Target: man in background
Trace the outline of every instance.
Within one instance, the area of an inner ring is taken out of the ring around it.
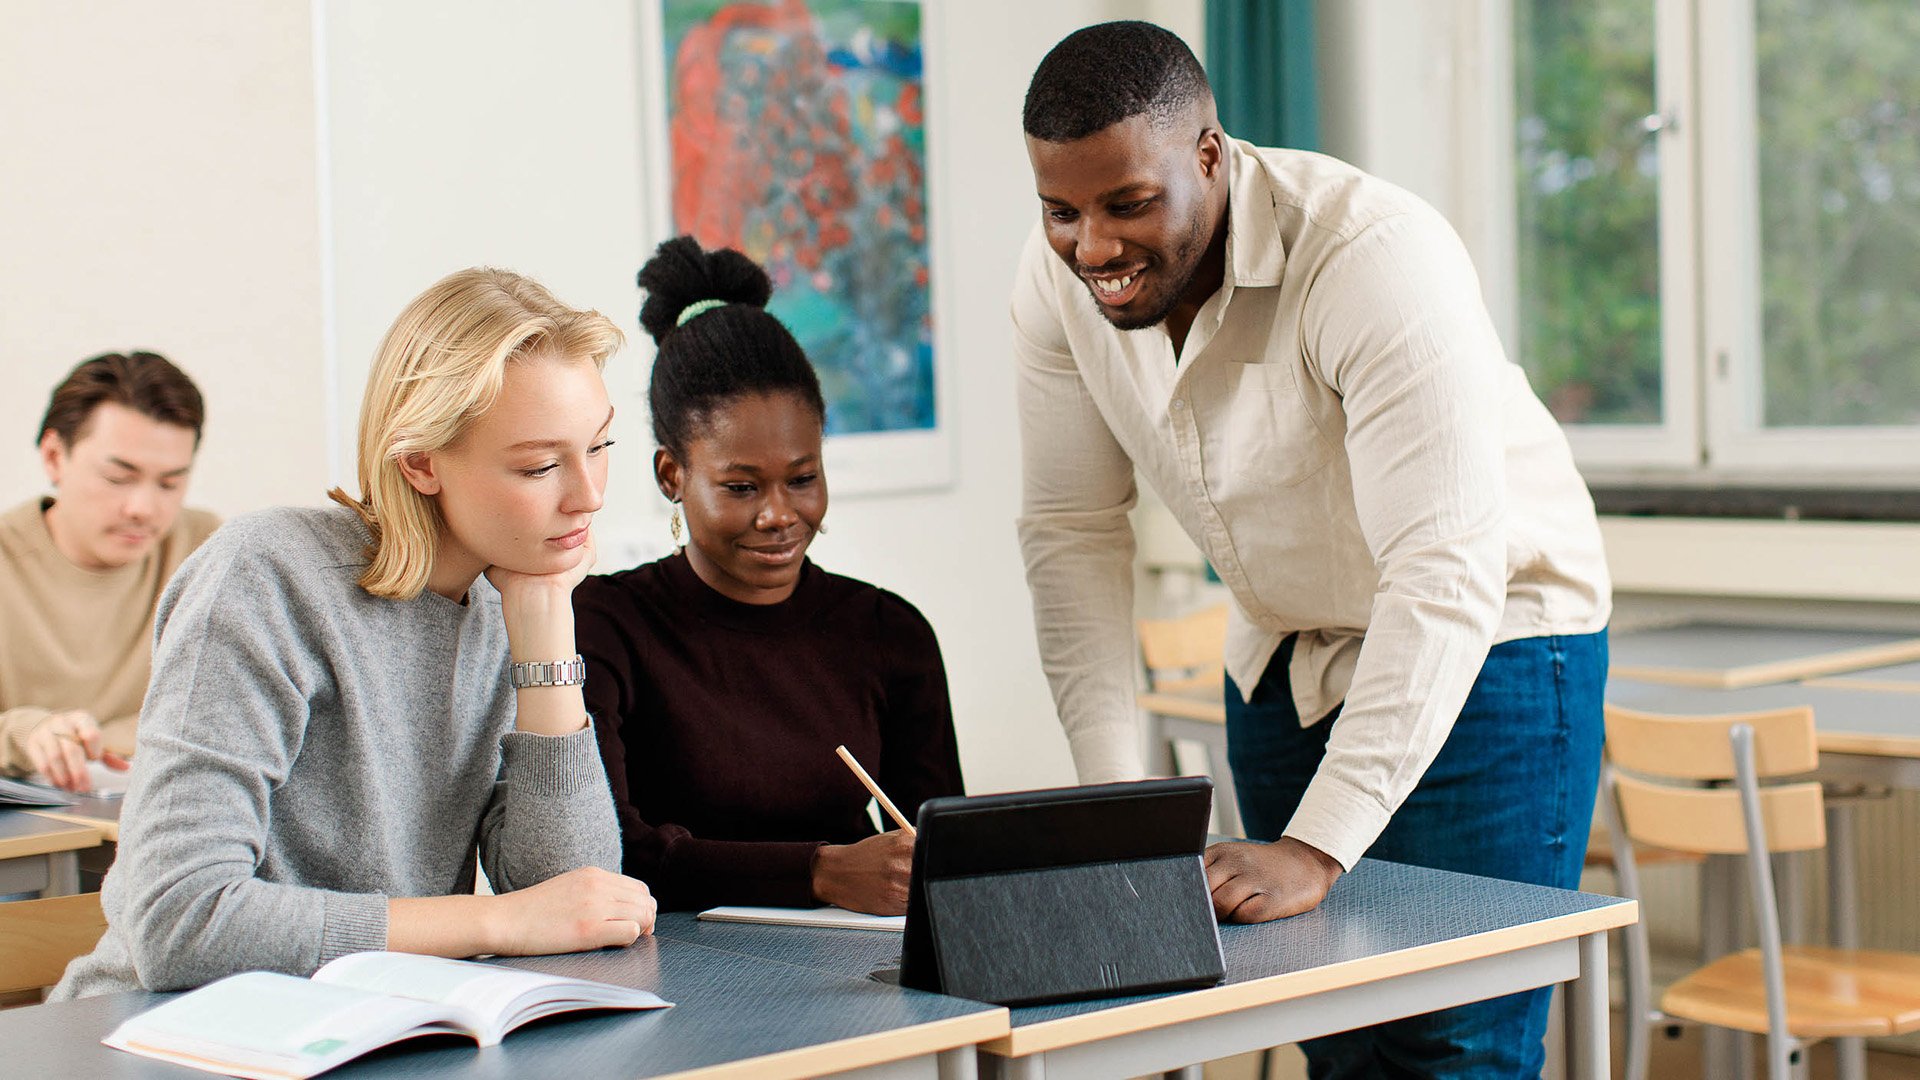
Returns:
[[[55,495],[30,499],[0,516],[0,774],[38,774],[69,791],[89,790],[89,761],[125,770],[149,674],[153,615],[161,591],[178,565],[215,529],[219,521],[208,512],[181,509],[204,422],[202,395],[186,375],[157,353],[99,355],[78,365],[53,392],[37,438],[40,457]]]

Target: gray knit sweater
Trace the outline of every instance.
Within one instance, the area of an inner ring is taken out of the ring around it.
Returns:
[[[461,605],[429,591],[406,603],[375,598],[357,586],[367,536],[350,510],[287,508],[246,515],[225,525],[180,568],[161,598],[156,617],[153,673],[141,716],[118,856],[101,892],[109,927],[95,951],[70,965],[53,1000],[126,989],[175,990],[251,969],[307,974],[336,956],[386,947],[388,899],[473,892],[476,848],[496,892],[522,888],[583,865],[620,869],[618,825],[591,729],[561,738],[514,732],[515,700],[504,675],[509,653],[498,593],[482,576]]]

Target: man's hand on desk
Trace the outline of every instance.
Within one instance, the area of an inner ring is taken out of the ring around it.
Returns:
[[[1318,906],[1343,870],[1336,860],[1315,848],[1292,838],[1285,837],[1272,843],[1230,842],[1214,844],[1206,849],[1204,862],[1216,916],[1223,921],[1252,923],[1268,921],[1303,913]]]

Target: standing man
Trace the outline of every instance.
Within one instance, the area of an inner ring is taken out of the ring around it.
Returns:
[[[1021,261],[1012,304],[1024,453],[1022,541],[1042,657],[1083,783],[1139,777],[1129,511],[1143,475],[1206,555],[1234,596],[1226,654],[1229,758],[1252,843],[1216,844],[1207,854],[1208,880],[1221,918],[1255,922],[1309,911],[1362,855],[1543,884],[1576,885],[1596,791],[1610,589],[1593,508],[1562,434],[1498,342],[1461,241],[1434,210],[1404,191],[1321,154],[1254,147],[1222,133],[1204,71],[1180,38],[1148,23],[1118,22],[1078,30],[1049,52],[1030,83],[1023,117],[1042,219]],[[1314,1041],[1306,1047],[1315,1078],[1374,1075],[1533,1076],[1540,1070],[1548,993],[1542,990]]]
[[[0,774],[42,773],[53,783],[77,792],[88,788],[88,760],[125,769],[148,679],[155,605],[172,572],[219,524],[213,514],[181,508],[203,423],[202,396],[186,374],[156,353],[100,355],[77,366],[54,391],[38,435],[39,454],[56,497],[33,498],[0,516]]]

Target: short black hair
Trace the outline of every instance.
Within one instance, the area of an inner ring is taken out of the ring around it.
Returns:
[[[1034,73],[1025,99],[1023,121],[1025,134],[1050,143],[1078,140],[1141,113],[1150,113],[1156,122],[1170,121],[1184,114],[1196,101],[1211,97],[1211,89],[1202,66],[1182,38],[1159,26],[1141,21],[1114,21],[1086,27],[1067,36],[1048,53]]]
[[[804,351],[787,327],[764,308],[773,288],[766,272],[747,256],[733,249],[706,250],[690,235],[663,242],[638,274],[636,283],[649,293],[638,318],[658,346],[650,380],[649,399],[655,441],[684,463],[689,440],[697,436],[715,409],[742,395],[788,392],[797,395],[825,422],[826,411],[818,377]],[[705,301],[719,302],[688,314],[689,309]]]

